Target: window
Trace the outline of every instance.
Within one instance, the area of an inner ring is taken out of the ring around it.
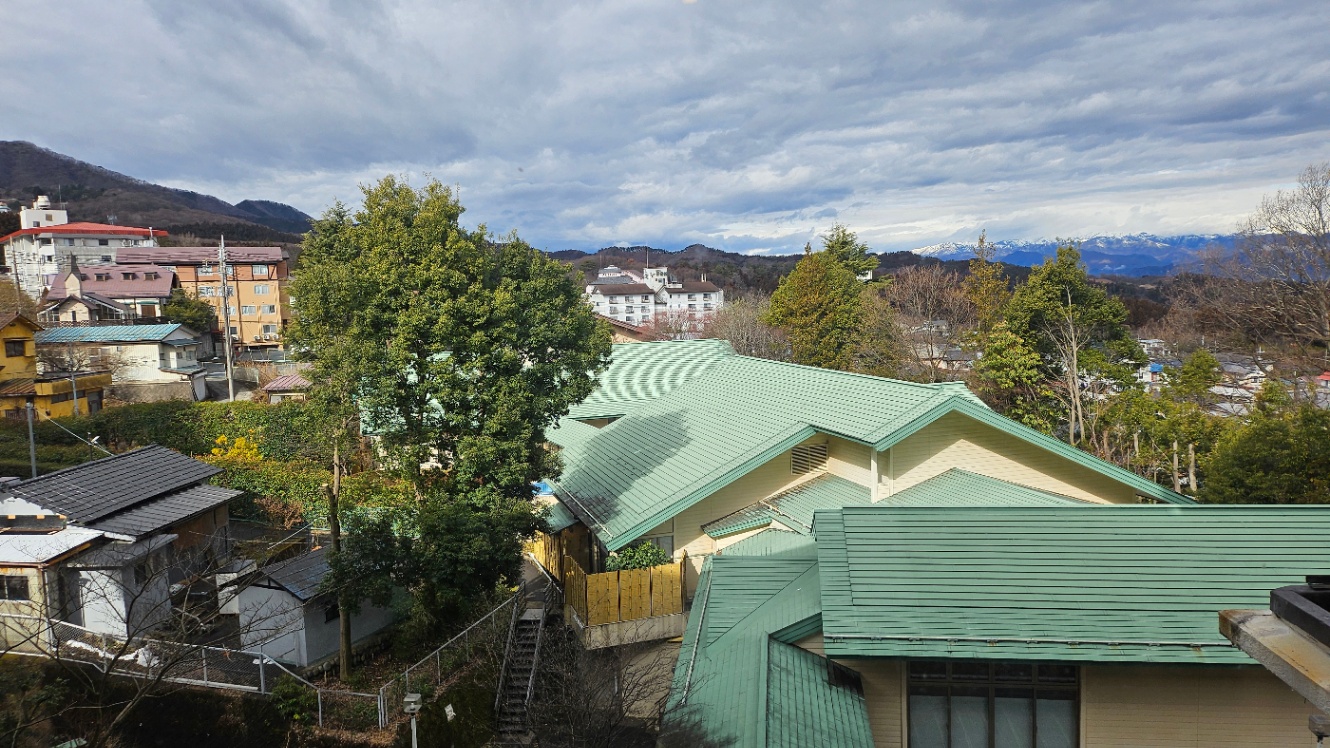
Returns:
[[[203,276],[210,276],[215,274],[215,269],[211,266],[207,265],[203,265],[198,268],[198,275]]]
[[[226,313],[231,316],[236,316],[236,306],[228,304],[226,308]]]
[[[689,301],[696,301],[697,299],[697,294],[693,293],[689,293],[687,297]]]
[[[157,308],[155,304],[142,304],[140,308],[140,315],[149,318],[157,316]]]
[[[253,293],[257,295],[265,295],[269,294],[270,290],[269,284],[257,284],[253,286]]]
[[[324,605],[324,616],[325,624],[340,619],[340,610],[338,604],[334,601]]]
[[[1078,671],[1074,665],[976,661],[924,662],[908,662],[909,748],[1075,748],[1078,744]]]
[[[261,327],[263,334],[277,334],[279,330],[278,329],[278,325],[274,324],[265,324]]]
[[[135,280],[135,274],[131,272],[126,272],[122,273],[122,280]]]
[[[51,404],[67,402],[72,400],[73,396],[71,392],[66,392],[64,393],[55,394],[50,397]]]
[[[109,246],[109,239],[99,239],[98,241],[98,245],[101,246]]]
[[[260,312],[263,314],[276,314],[276,305],[262,305],[260,308]]]
[[[712,300],[712,294],[710,293],[706,293],[704,294],[703,295],[703,300],[708,301]]]
[[[8,357],[21,357],[25,355],[26,349],[25,341],[21,340],[8,340],[4,342],[5,348],[5,355]]]
[[[110,255],[101,255],[100,260],[105,263],[112,262],[114,256]]]
[[[108,281],[112,279],[109,273],[96,273],[95,277],[97,281]]]
[[[646,303],[650,302],[651,298],[649,295],[642,295],[640,300],[642,301],[640,302]]]
[[[239,332],[238,327],[234,326],[229,327],[230,334],[232,338],[236,338],[239,336]]]
[[[0,600],[19,601],[25,601],[30,600],[29,589],[28,585],[29,581],[26,576],[16,575],[5,575],[0,578],[4,582],[0,587]]]
[[[825,470],[827,461],[827,443],[795,446],[791,451],[791,458],[792,474],[800,475]]]
[[[53,220],[53,214],[49,213],[45,213],[47,214],[44,214],[44,220],[48,223],[52,222]]]
[[[159,274],[155,272],[145,272],[144,276],[145,280],[156,280],[159,278]]]
[[[253,316],[257,311],[257,307],[253,305],[241,305],[241,311],[242,315]]]
[[[67,238],[68,239],[62,239],[61,242],[62,245],[71,247],[75,245],[75,240]]]
[[[253,277],[267,277],[269,274],[269,267],[265,265],[254,265],[250,267]]]

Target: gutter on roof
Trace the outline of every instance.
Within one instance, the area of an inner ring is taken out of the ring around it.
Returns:
[[[1212,647],[1235,648],[1228,640],[1204,642],[1135,640],[1109,640],[1042,638],[933,635],[838,634],[829,634],[824,631],[824,638],[834,640],[893,641],[915,641],[972,642],[992,644],[1001,643],[1123,646],[1179,646],[1191,648]]]

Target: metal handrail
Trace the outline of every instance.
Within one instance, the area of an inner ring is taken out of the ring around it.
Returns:
[[[543,632],[548,612],[546,608],[548,604],[553,580],[548,580],[546,587],[546,600],[541,609],[541,616],[538,626],[534,652],[532,659],[531,672],[529,677],[524,706],[529,706],[533,693],[538,666]]]
[[[501,664],[494,708],[495,721],[498,722],[503,694],[504,681],[507,675],[506,669],[517,624],[519,606],[514,605],[503,659]],[[525,590],[525,580],[519,587],[518,592],[514,599],[518,596],[522,596]]]

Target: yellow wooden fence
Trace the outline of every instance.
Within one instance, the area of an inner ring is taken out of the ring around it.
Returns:
[[[564,582],[562,570],[562,560],[564,556],[564,545],[562,535],[550,536],[538,531],[532,540],[528,542],[527,549],[554,579],[560,582]]]
[[[587,574],[573,558],[565,556],[560,568],[565,588],[565,599],[585,625],[599,625],[682,613],[684,609],[683,588],[683,571],[686,560],[644,569]]]

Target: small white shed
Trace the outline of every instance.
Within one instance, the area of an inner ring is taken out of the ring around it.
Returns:
[[[325,548],[321,548],[292,559],[261,568],[252,584],[242,588],[238,597],[242,647],[247,650],[262,652],[277,660],[302,667],[317,665],[336,657],[339,644],[339,617],[343,614],[332,595],[318,593],[318,587],[329,571]],[[352,617],[351,624],[353,644],[363,642],[392,624],[395,619],[391,609],[373,606],[367,600]]]

